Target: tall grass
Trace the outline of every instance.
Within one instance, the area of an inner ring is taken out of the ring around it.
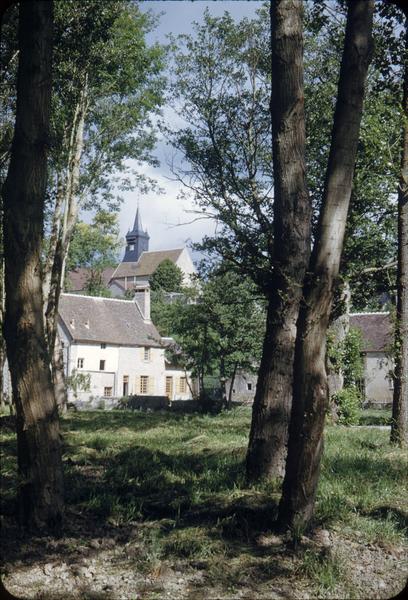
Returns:
[[[273,529],[281,485],[276,481],[245,487],[245,456],[250,423],[250,408],[239,409],[211,416],[117,411],[67,414],[62,420],[65,473],[68,506],[98,520],[117,526],[137,524],[144,536],[145,550],[139,568],[149,570],[162,560],[185,561],[191,566],[203,564],[213,583],[218,581],[232,591],[237,582],[251,579],[265,581],[278,576],[306,578],[321,593],[334,590],[339,583],[348,577],[347,557],[321,553],[309,549],[288,566],[284,548],[262,552],[257,543],[257,536],[263,531]],[[405,501],[408,496],[407,457],[404,452],[388,445],[388,430],[328,426],[316,506],[316,523],[355,540],[375,543],[406,544],[407,520]],[[11,515],[16,489],[16,452],[14,435],[9,432],[2,436],[3,493],[2,508]]]

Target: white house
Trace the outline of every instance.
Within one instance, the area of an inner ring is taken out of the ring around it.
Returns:
[[[362,350],[364,365],[363,398],[365,405],[382,407],[391,405],[393,400],[393,360],[391,354],[391,348],[393,332],[389,312],[350,313],[350,326],[360,330],[362,337]],[[233,384],[232,401],[251,403],[255,395],[257,379],[256,374],[238,371]],[[228,379],[227,384],[227,392],[228,394],[231,383]]]
[[[71,389],[69,396],[69,401],[87,400],[91,397],[96,398],[118,398],[129,395],[152,396],[166,396],[171,400],[184,400],[191,397],[189,377],[184,371],[170,364],[165,356],[165,346],[169,342],[161,338],[150,318],[150,291],[148,284],[136,287],[134,300],[127,300],[86,296],[74,294],[62,294],[59,312],[59,333],[63,348],[65,370],[67,377],[77,373],[90,374],[90,391],[79,392],[76,399]]]

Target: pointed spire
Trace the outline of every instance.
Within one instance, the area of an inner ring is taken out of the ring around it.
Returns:
[[[142,225],[139,207],[138,205],[137,208],[134,224],[133,229],[134,232],[142,231]]]

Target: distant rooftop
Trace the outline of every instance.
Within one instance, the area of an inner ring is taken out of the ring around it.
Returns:
[[[124,262],[120,263],[112,275],[111,279],[126,277],[131,277],[135,276],[139,277],[152,275],[162,261],[168,259],[175,263],[183,251],[183,248],[176,248],[176,249],[153,251],[143,251],[137,262]]]
[[[368,312],[364,313],[350,313],[350,325],[361,330],[363,341],[363,352],[384,352],[389,350],[392,340],[392,325],[389,312]]]
[[[141,312],[134,301],[100,297],[86,296],[74,294],[62,294],[59,309],[59,316],[66,329],[74,341],[106,343],[129,346],[146,346],[161,347],[161,337],[153,324],[144,322]]]

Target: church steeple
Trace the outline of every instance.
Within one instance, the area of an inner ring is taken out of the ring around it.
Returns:
[[[143,231],[139,207],[138,205],[134,222],[133,229],[126,234],[126,243],[127,243],[124,257],[122,262],[136,262],[143,251],[148,251],[149,247],[149,241],[150,237],[147,232],[147,230]]]

